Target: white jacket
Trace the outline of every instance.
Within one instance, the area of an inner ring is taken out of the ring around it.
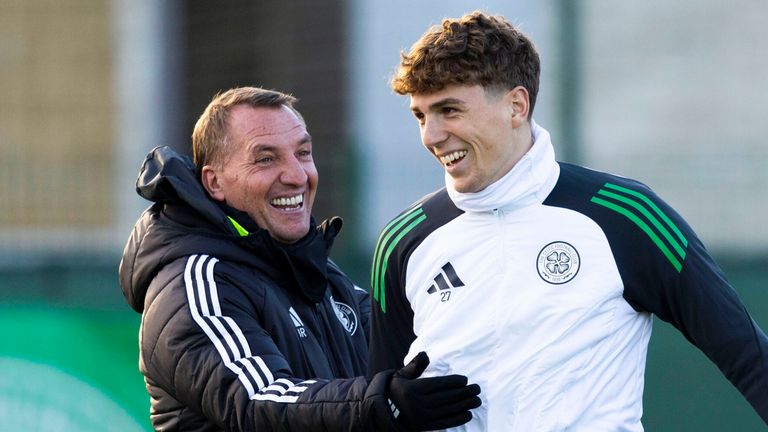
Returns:
[[[644,185],[631,180],[557,162],[547,131],[533,123],[534,145],[506,176],[478,193],[465,194],[454,191],[447,176],[447,187],[421,200],[402,213],[383,229],[373,258],[372,292],[374,298],[370,372],[401,366],[422,350],[432,359],[425,375],[462,374],[481,386],[483,405],[473,412],[474,419],[457,431],[642,431],[642,399],[646,354],[651,331],[651,312],[672,323],[714,360],[764,418],[768,418],[768,403],[764,389],[768,387],[768,340],[752,320],[687,223]],[[760,365],[756,383],[745,377],[753,365]]]

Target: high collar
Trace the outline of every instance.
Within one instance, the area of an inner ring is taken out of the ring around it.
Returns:
[[[511,170],[500,179],[478,192],[470,193],[462,193],[455,190],[450,176],[445,173],[446,189],[451,199],[458,208],[467,212],[486,212],[496,210],[512,210],[534,204],[541,203],[553,189],[559,175],[559,166],[556,161],[554,151],[549,132],[531,120],[531,132],[534,143],[531,148],[514,166]]]

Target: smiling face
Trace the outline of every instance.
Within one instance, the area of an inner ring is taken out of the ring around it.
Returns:
[[[231,109],[227,124],[227,139],[231,141],[232,154],[225,156],[221,164],[204,166],[202,170],[202,183],[213,199],[224,202],[232,207],[245,212],[262,228],[268,231],[273,238],[283,243],[290,244],[299,240],[309,232],[312,206],[318,183],[318,174],[313,160],[311,139],[302,120],[289,107],[253,107],[246,105],[237,105]]]
[[[532,145],[530,126],[527,120],[528,108],[528,93],[523,87],[517,87],[507,92],[488,91],[480,85],[453,85],[432,93],[411,94],[411,109],[418,121],[423,145],[435,156],[452,180],[454,189],[459,192],[479,192],[508,173]]]

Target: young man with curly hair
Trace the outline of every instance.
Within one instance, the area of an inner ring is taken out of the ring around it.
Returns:
[[[460,430],[521,431],[642,431],[642,403],[645,365],[653,314],[673,325],[716,364],[764,420],[768,421],[768,337],[755,323],[713,259],[684,219],[645,185],[637,181],[556,161],[549,133],[532,119],[541,75],[539,57],[532,42],[504,18],[475,12],[431,28],[403,56],[391,86],[398,94],[410,96],[410,107],[419,125],[422,143],[444,169],[446,186],[413,204],[383,228],[375,251],[372,273],[372,327],[369,374],[400,366],[425,350],[432,361],[425,374],[463,374],[483,388],[483,404]]]

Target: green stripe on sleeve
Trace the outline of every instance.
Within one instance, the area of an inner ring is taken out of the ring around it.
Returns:
[[[414,213],[421,210],[421,206],[416,206],[392,220],[382,229],[380,236],[377,242],[377,246],[375,251],[374,262],[381,255],[381,251],[384,247],[382,239],[388,235],[393,226],[397,224]]]
[[[383,262],[381,271],[379,277],[379,298],[378,298],[382,312],[386,313],[385,281],[385,275],[388,264],[388,259],[390,255],[399,241],[415,227],[426,219],[426,215],[422,212],[418,212],[413,215],[419,215],[417,219],[414,220],[393,239],[383,256]],[[391,231],[395,232],[396,230]]]
[[[682,233],[670,218],[653,202],[643,194],[633,190],[624,187],[609,183],[605,183],[604,187],[612,189],[626,193],[626,194],[634,196],[640,199],[650,207],[672,230],[678,237],[684,246],[687,248],[688,242]]]
[[[620,214],[628,218],[645,232],[662,252],[674,267],[678,273],[682,270],[682,265],[669,249],[656,234],[646,223],[633,213],[627,209],[598,197],[592,197],[590,201],[596,204],[603,206]]]
[[[637,202],[627,197],[600,189],[597,194],[608,197],[631,206],[638,211],[650,221],[653,225],[664,237],[675,250],[678,254],[681,260],[685,260],[686,252],[672,236],[669,232],[647,209]]]
[[[378,274],[381,267],[382,254],[393,235],[411,220],[419,215],[424,213],[419,205],[413,209],[399,216],[389,223],[382,231],[375,250],[372,266],[371,285],[373,291],[372,295],[376,301],[379,297]]]

